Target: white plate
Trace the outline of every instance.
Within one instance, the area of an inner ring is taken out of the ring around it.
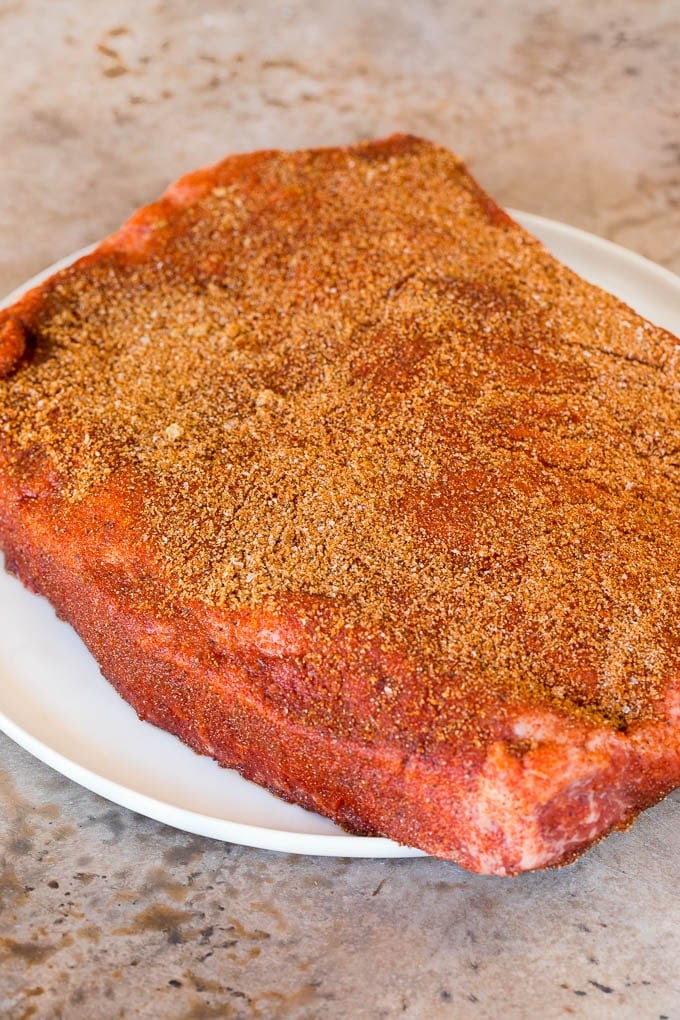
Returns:
[[[58,621],[46,600],[30,594],[13,578],[0,569],[0,726],[6,734],[48,765],[87,788],[119,804],[183,830],[246,845],[289,852],[352,857],[407,857],[421,854],[386,839],[350,836],[323,818],[283,802],[236,774],[189,750],[175,738],[139,720],[102,677],[94,661],[69,625]],[[646,317],[680,334],[680,278],[635,254],[579,230],[529,214],[513,213],[525,226],[542,239],[555,254],[583,276],[618,295]],[[41,274],[8,298],[8,302],[78,256],[70,256]]]

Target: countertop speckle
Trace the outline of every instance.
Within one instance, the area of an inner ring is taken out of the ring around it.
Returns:
[[[234,151],[343,143],[405,129],[451,146],[500,202],[584,227],[680,272],[680,11],[676,0],[489,3],[387,0],[223,3],[218,0],[99,0],[10,0],[0,4],[0,293],[8,291],[56,259],[106,234],[180,173]],[[472,876],[453,865],[429,859],[377,861],[298,857],[238,847],[182,833],[118,807],[71,783],[0,735],[0,1015],[11,1020],[108,1017],[189,1018],[480,1018],[680,1018],[680,893],[680,794],[673,794],[624,833],[616,833],[569,868],[507,880]]]

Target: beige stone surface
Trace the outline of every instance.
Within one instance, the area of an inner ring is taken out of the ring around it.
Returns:
[[[456,148],[500,202],[585,227],[680,272],[680,8],[676,0],[443,2],[219,0],[0,0],[0,291],[6,292],[57,258],[102,236],[180,173],[236,150],[340,143],[406,129]],[[680,798],[674,794],[623,834],[615,834],[570,868],[508,881],[468,875],[452,865],[431,860],[376,861],[309,859],[228,846],[175,831],[110,804],[67,781],[0,736],[0,1016],[11,1018],[205,1017],[380,1018],[680,1017]]]

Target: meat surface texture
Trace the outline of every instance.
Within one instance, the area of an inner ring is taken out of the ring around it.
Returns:
[[[142,717],[285,798],[321,813],[355,833],[384,835],[483,873],[510,874],[567,862],[680,784],[680,342],[561,265],[482,191],[453,154],[420,138],[398,136],[345,148],[238,155],[183,178],[95,249],[0,313],[0,538],[8,566],[79,631],[106,676]]]

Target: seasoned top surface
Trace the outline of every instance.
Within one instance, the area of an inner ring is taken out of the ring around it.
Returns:
[[[453,155],[424,141],[403,136],[351,148],[236,157],[184,179],[85,259],[48,282],[5,314],[0,353],[0,435],[13,464],[48,460],[69,507],[94,498],[104,484],[142,487],[148,498],[139,511],[139,531],[165,574],[169,601],[224,607],[303,604],[343,627],[353,627],[405,661],[441,703],[460,686],[596,717],[619,728],[652,713],[680,658],[680,348],[677,341],[559,264],[485,196]]]

